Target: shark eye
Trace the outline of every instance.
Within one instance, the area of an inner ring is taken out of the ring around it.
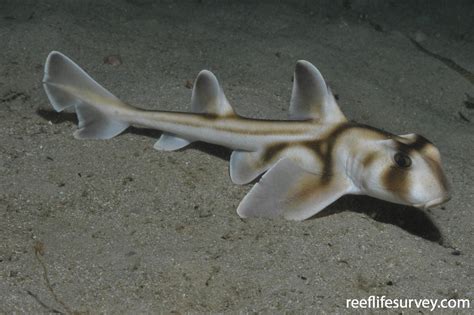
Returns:
[[[408,168],[412,165],[412,161],[410,157],[404,153],[400,152],[399,152],[394,155],[394,160],[398,167],[403,168]]]

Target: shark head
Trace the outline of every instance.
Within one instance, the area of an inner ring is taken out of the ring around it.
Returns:
[[[359,165],[358,176],[360,188],[368,195],[388,201],[420,208],[430,208],[441,204],[450,199],[449,185],[443,170],[439,151],[432,143],[422,136],[414,134],[393,136],[383,140],[375,140],[364,155]]]

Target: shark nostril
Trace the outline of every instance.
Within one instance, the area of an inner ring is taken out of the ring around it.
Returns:
[[[452,198],[453,197],[449,194],[447,194],[442,202],[443,203],[450,201]]]
[[[448,201],[451,200],[452,196],[450,189],[445,189],[441,198],[443,203]]]

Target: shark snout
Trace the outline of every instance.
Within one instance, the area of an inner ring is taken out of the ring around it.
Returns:
[[[435,207],[445,203],[451,199],[451,195],[448,193],[446,193],[446,194],[438,198],[436,198],[423,204],[419,204],[415,205],[415,207],[420,208],[427,209]]]
[[[446,196],[441,197],[433,200],[425,204],[425,209],[431,208],[445,203],[451,199],[451,197],[450,195],[446,195]]]

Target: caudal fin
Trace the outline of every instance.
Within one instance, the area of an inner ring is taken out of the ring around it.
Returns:
[[[60,52],[52,51],[48,56],[46,61],[43,82],[43,86],[48,97],[54,109],[58,112],[70,107],[74,107],[78,117],[79,122],[78,129],[74,134],[75,137],[81,139],[109,139],[123,132],[129,125],[126,121],[121,121],[118,117],[113,115],[113,108],[125,109],[129,107],[95,81],[89,75],[70,59]]]

